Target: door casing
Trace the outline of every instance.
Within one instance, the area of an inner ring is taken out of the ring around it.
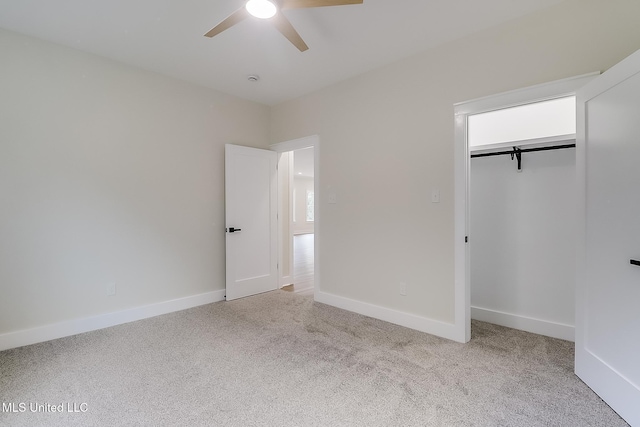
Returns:
[[[470,214],[469,205],[470,153],[467,138],[467,116],[560,97],[574,95],[576,90],[597,76],[598,72],[524,88],[495,95],[454,104],[455,121],[454,156],[454,265],[454,281],[455,285],[454,310],[455,315],[454,326],[454,340],[461,342],[468,342],[471,337],[471,307],[470,296],[471,292],[470,271],[470,246],[473,241],[469,224]]]

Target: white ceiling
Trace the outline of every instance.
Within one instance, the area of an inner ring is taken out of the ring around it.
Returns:
[[[242,0],[0,0],[0,27],[55,42],[265,104],[272,105],[297,97],[410,55],[561,2],[556,0],[366,0],[360,5],[289,10],[283,11],[309,46],[309,50],[301,53],[267,22],[250,18],[211,39],[203,37],[204,33],[244,4]],[[262,78],[257,82],[249,82],[246,77],[255,73]]]

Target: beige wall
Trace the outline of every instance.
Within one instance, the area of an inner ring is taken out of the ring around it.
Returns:
[[[267,147],[269,111],[267,107],[63,47],[0,30],[0,236],[0,334],[8,332],[224,289],[224,143]],[[118,295],[106,297],[106,284],[115,281]]]
[[[453,144],[454,136],[453,103],[608,68],[640,47],[640,3],[636,0],[572,0],[550,9],[471,36],[272,108],[271,140],[278,142],[318,133],[321,143],[320,159],[321,191],[316,197],[322,223],[319,252],[322,291],[391,309],[445,322],[453,322],[454,267],[453,262]],[[435,204],[430,202],[431,189],[440,189],[442,202]],[[398,286],[399,281],[408,283],[408,296],[400,296]],[[337,193],[338,204],[327,204],[328,193]]]

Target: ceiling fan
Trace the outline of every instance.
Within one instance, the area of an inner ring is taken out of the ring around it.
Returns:
[[[206,37],[212,37],[220,33],[245,19],[250,16],[254,16],[261,19],[270,19],[278,31],[283,34],[286,38],[302,52],[309,48],[287,18],[280,11],[288,9],[308,8],[357,4],[362,4],[364,0],[252,0],[248,0],[246,5],[237,10],[205,34]]]

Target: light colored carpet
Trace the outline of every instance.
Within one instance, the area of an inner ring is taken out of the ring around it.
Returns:
[[[573,343],[474,321],[472,342],[463,345],[313,302],[312,297],[278,291],[230,302],[222,302],[89,333],[6,351],[0,353],[0,396],[3,403],[27,404],[25,413],[0,413],[0,426],[115,426],[119,425],[258,426],[625,426],[624,422],[573,374]],[[86,405],[84,413],[31,413],[29,403]]]

